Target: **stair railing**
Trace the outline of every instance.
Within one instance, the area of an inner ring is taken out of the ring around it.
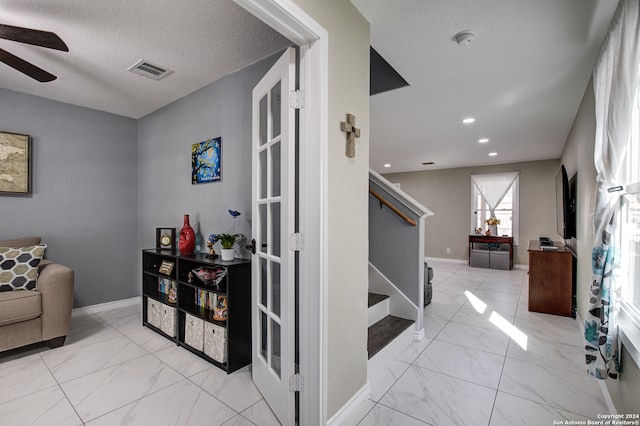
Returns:
[[[412,219],[402,212],[382,196],[370,188],[368,192],[380,201],[380,202],[391,210],[397,215],[403,219],[404,221],[413,226],[417,226],[416,221]]]

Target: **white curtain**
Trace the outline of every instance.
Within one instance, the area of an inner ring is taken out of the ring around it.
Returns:
[[[590,285],[589,307],[585,317],[585,330],[587,371],[597,378],[617,377],[619,369],[619,351],[617,335],[617,320],[619,289],[615,282],[612,271],[616,253],[614,237],[615,231],[614,214],[619,203],[617,192],[608,190],[627,184],[627,161],[626,148],[629,141],[633,106],[638,80],[639,40],[639,0],[621,0],[614,16],[593,73],[596,108],[596,127],[594,161],[597,174],[596,204],[594,214],[595,235],[592,253],[592,277]]]
[[[518,172],[506,172],[508,173],[487,174],[471,175],[471,178],[479,192],[487,204],[489,208],[491,216],[495,216],[495,209],[500,203],[507,193],[520,173]]]

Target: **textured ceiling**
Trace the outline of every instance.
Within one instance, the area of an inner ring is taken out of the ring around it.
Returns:
[[[59,0],[0,0],[0,23],[55,32],[69,45],[69,53],[61,52],[0,39],[0,47],[56,75],[58,80],[48,83],[39,83],[0,62],[0,87],[134,118],[139,118],[220,78],[272,54],[291,43],[230,0],[119,0],[97,1]],[[126,71],[141,58],[176,71],[160,81],[155,81]]]
[[[370,164],[374,170],[383,173],[494,164],[559,158],[587,84],[605,33],[618,0],[402,0],[351,0],[371,24],[371,44],[408,82],[411,86],[372,96],[370,114]],[[454,35],[463,30],[474,30],[477,38],[465,48],[453,42]],[[461,120],[470,115],[478,120],[472,125],[462,125]],[[480,137],[491,138],[488,144],[477,143]],[[497,152],[496,157],[489,157],[488,152]],[[420,163],[434,161],[431,167]]]
[[[373,169],[382,173],[493,164],[559,158],[576,113],[617,0],[351,0],[371,24],[371,45],[406,79],[411,86],[371,96],[370,163]],[[0,46],[58,76],[56,81],[41,84],[0,63],[0,87],[135,118],[139,118],[218,79],[274,53],[291,43],[230,0],[111,0],[106,2],[67,0],[0,0],[0,23],[56,32],[70,47],[69,54],[0,39]],[[176,71],[159,82],[125,71],[141,58]],[[452,39],[457,32],[468,29],[476,32],[476,39],[467,47],[459,47]],[[463,117],[474,116],[477,122],[467,126],[460,124]],[[477,141],[482,136],[491,140],[482,146]],[[420,163],[431,161],[436,165],[424,166]]]

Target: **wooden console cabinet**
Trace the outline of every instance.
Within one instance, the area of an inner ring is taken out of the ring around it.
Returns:
[[[557,250],[549,251],[541,250],[539,241],[531,240],[528,247],[529,261],[529,287],[528,310],[535,312],[566,316],[574,316],[574,258],[572,253],[566,246],[555,243]]]

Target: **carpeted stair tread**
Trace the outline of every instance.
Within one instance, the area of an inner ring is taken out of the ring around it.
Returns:
[[[367,344],[368,354],[368,358],[370,359],[388,344],[401,334],[409,327],[414,324],[414,320],[409,320],[389,315],[378,322],[372,325],[368,329],[368,340]]]
[[[374,293],[368,293],[368,307],[371,307],[389,298],[389,296],[387,295],[378,294]]]

